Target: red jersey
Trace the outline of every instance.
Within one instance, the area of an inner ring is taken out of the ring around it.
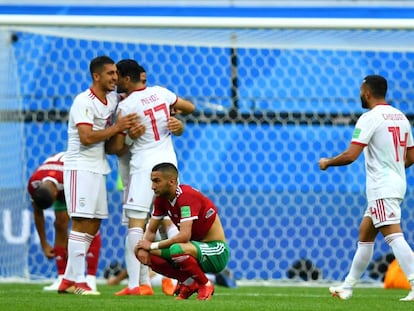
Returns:
[[[63,159],[64,152],[61,152],[46,159],[35,171],[30,178],[28,184],[28,191],[31,197],[34,192],[41,182],[49,180],[53,182],[56,186],[59,191],[58,193],[57,200],[65,204],[65,198],[63,188]]]
[[[180,223],[190,220],[193,220],[191,240],[200,241],[205,237],[215,220],[217,213],[217,209],[212,201],[197,190],[187,185],[179,185],[177,188],[177,194],[175,199],[171,202],[166,198],[156,197],[154,201],[154,208],[152,214],[153,218],[159,218],[168,215],[171,219],[173,223],[179,227]]]

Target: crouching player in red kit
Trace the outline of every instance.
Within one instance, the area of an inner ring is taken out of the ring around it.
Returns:
[[[154,206],[148,226],[143,238],[136,246],[135,253],[140,262],[150,266],[152,270],[165,276],[179,280],[176,300],[187,299],[194,293],[198,292],[197,300],[209,300],[214,292],[214,285],[210,282],[205,273],[218,273],[226,267],[230,254],[225,238],[224,230],[221,223],[216,206],[211,200],[198,191],[187,185],[179,185],[178,180],[178,170],[172,163],[160,163],[153,168],[151,174],[152,188],[155,195]],[[155,242],[155,235],[160,223],[164,216],[169,216],[172,221],[179,229],[179,233],[167,239]]]
[[[61,152],[46,159],[33,173],[29,179],[28,184],[28,191],[32,202],[35,227],[38,234],[41,246],[45,255],[49,259],[55,258],[58,276],[54,283],[43,288],[46,291],[56,291],[63,278],[67,262],[68,228],[69,224],[69,220],[63,188],[63,178],[64,152]],[[96,275],[98,267],[99,254],[101,246],[101,238],[99,232],[94,237],[87,253],[87,274],[86,279],[89,286],[96,291]],[[55,217],[54,223],[55,233],[55,238],[53,247],[47,242],[44,210],[53,206]]]

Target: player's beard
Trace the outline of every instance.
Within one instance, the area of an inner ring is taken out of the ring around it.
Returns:
[[[121,87],[118,85],[116,89],[117,93],[120,94],[126,93],[126,90],[125,90]]]
[[[369,107],[367,100],[362,96],[360,96],[361,104],[362,108],[366,109],[370,108]]]

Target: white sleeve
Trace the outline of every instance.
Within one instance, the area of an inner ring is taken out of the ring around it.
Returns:
[[[165,88],[161,87],[159,87],[159,91],[162,92],[163,96],[166,100],[166,104],[167,103],[169,107],[174,105],[177,101],[178,98],[176,94],[173,92]]]
[[[362,144],[367,145],[371,138],[379,122],[376,122],[375,119],[372,114],[363,114],[358,120],[355,126],[355,128],[352,137],[352,142],[354,142]]]
[[[81,96],[77,96],[74,101],[71,109],[72,115],[74,122],[75,125],[82,124],[89,124],[93,125],[94,123],[94,116],[92,102],[89,100]]]

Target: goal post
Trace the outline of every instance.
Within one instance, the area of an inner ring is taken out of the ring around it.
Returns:
[[[29,278],[28,259],[28,245],[27,240],[30,235],[30,216],[27,211],[27,200],[23,181],[25,177],[25,156],[23,116],[21,102],[18,95],[19,79],[16,63],[8,32],[0,31],[0,60],[4,66],[5,73],[0,76],[0,170],[1,174],[0,183],[0,278],[15,279],[25,279]]]
[[[30,213],[31,208],[25,187],[28,178],[35,168],[51,154],[65,150],[67,135],[67,115],[74,96],[90,86],[89,61],[95,56],[105,54],[118,61],[124,58],[135,58],[147,71],[149,85],[163,85],[196,104],[196,113],[184,118],[186,128],[183,136],[174,138],[182,181],[203,190],[217,204],[231,251],[229,268],[237,280],[281,280],[292,276],[288,272],[297,260],[309,260],[319,269],[324,280],[341,280],[350,265],[358,235],[358,224],[366,204],[364,191],[365,179],[363,158],[347,167],[334,168],[327,172],[320,172],[317,165],[319,157],[338,153],[348,146],[356,119],[363,111],[359,102],[359,86],[363,76],[374,73],[384,75],[389,81],[388,100],[414,120],[414,111],[411,107],[414,85],[414,22],[408,19],[289,19],[84,16],[10,16],[0,18],[0,56],[8,70],[8,81],[0,84],[0,155],[2,171],[0,186],[2,215],[17,213],[7,225],[0,216],[0,254],[12,253],[13,247],[19,247],[21,263],[0,255],[0,279],[15,275],[28,278],[55,277],[55,265],[46,259],[38,243]],[[125,229],[122,225],[121,194],[117,187],[116,159],[109,155],[112,171],[107,180],[110,218],[102,224],[102,246],[98,277],[102,276],[104,268],[114,261],[123,262]],[[414,244],[414,218],[407,207],[413,204],[414,192],[409,188],[403,206],[404,225],[409,243]],[[374,257],[390,251],[384,241],[378,241]],[[53,244],[53,218],[48,216],[48,239]],[[13,242],[5,238],[8,231],[13,232]],[[408,181],[413,182],[414,174],[408,170]]]

